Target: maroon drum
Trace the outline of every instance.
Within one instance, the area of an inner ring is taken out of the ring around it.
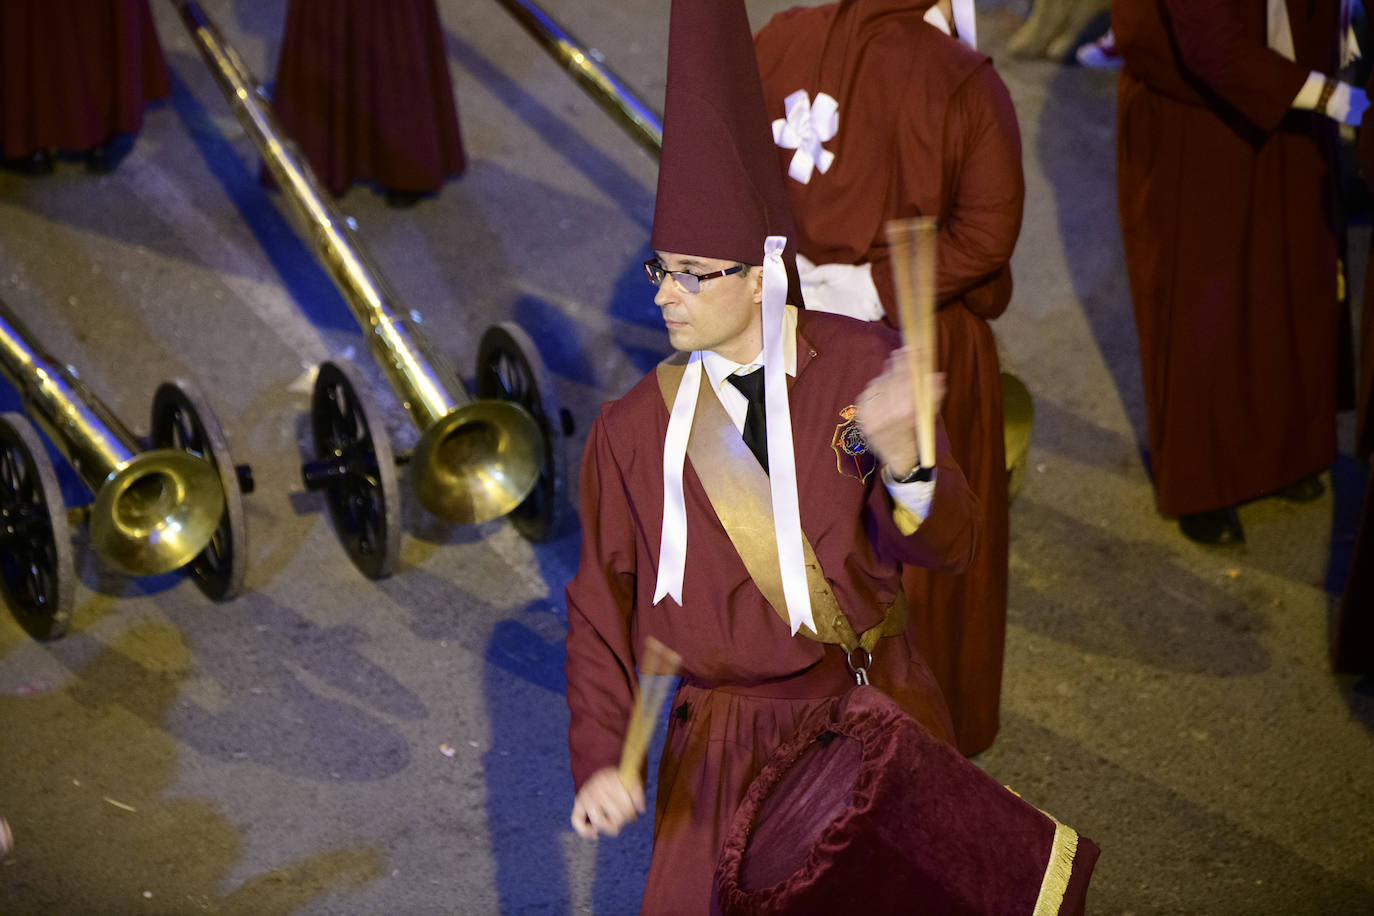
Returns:
[[[726,916],[838,912],[856,909],[873,913],[922,912],[952,914],[1082,913],[1087,885],[1099,851],[1095,844],[1028,804],[903,713],[895,703],[875,688],[859,687],[806,721],[757,777],[737,812],[722,851],[716,875],[719,909]]]

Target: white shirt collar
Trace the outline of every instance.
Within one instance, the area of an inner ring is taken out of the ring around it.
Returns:
[[[749,363],[737,363],[712,351],[702,351],[703,367],[714,391],[720,392],[729,376],[738,373],[744,374],[763,365],[763,355],[762,351]],[[786,372],[790,376],[796,377],[797,352],[796,331],[798,321],[796,307],[788,304],[783,311],[783,340]]]

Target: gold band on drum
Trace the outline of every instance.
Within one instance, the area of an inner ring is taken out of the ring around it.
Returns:
[[[1015,498],[1024,480],[1034,412],[1032,397],[1027,388],[1016,376],[1003,371],[1000,376],[1003,402],[1005,453],[1006,468],[1008,475],[1008,500]]]

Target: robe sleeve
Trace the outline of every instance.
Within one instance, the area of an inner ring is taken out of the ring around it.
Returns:
[[[877,553],[906,565],[918,566],[936,571],[958,574],[967,568],[977,551],[982,527],[982,510],[961,469],[952,455],[942,419],[937,419],[937,456],[934,494],[929,512],[913,533],[904,534],[894,514],[894,504],[884,485],[878,481],[870,495],[868,533]]]
[[[1164,0],[1178,54],[1184,69],[1262,131],[1273,131],[1287,112],[1310,72],[1247,34],[1231,9],[1235,0]],[[1140,74],[1149,83],[1149,74]]]
[[[948,209],[941,217],[938,230],[936,297],[941,306],[959,301],[983,318],[994,319],[1007,307],[1012,289],[1009,263],[1021,228],[1025,190],[1020,133],[1010,94],[990,63],[978,67],[952,98],[946,117],[943,155],[945,174],[953,186]]]
[[[603,417],[599,416],[591,428],[580,472],[580,508],[583,534],[578,572],[566,588],[568,627],[566,639],[566,694],[570,713],[569,742],[572,773],[576,790],[599,769],[617,765],[632,706],[637,677],[631,640],[631,619],[636,593],[634,529],[626,488]]]

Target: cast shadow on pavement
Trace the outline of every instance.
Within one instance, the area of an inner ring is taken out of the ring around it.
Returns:
[[[201,100],[179,76],[183,70],[205,66],[198,56],[168,54],[172,89],[171,104],[193,144],[261,247],[263,254],[281,280],[283,288],[316,328],[356,331],[356,322],[337,290],[292,226],[274,204],[270,195],[281,192],[270,191],[260,183],[256,150],[250,165],[222,132]],[[220,97],[215,99],[216,110],[228,116],[227,103]]]
[[[1224,765],[1225,753],[1217,736],[1188,737],[1195,744],[1156,753],[1166,772],[1123,766],[1117,760],[1142,762],[1139,753],[1125,748],[1112,760],[1089,747],[1004,708],[998,743],[978,759],[987,771],[1031,802],[1098,843],[1102,851],[1088,894],[1088,911],[1112,913],[1280,913],[1293,916],[1374,911],[1374,887],[1358,864],[1341,869],[1326,862],[1322,851],[1340,843],[1328,834],[1316,838],[1282,829],[1287,813],[1313,791],[1308,785],[1294,798],[1282,771],[1270,771],[1270,781],[1251,787],[1261,798],[1243,810],[1219,800],[1206,802],[1219,776],[1207,770]],[[1355,843],[1360,821],[1356,818],[1330,828]],[[1346,862],[1369,861],[1368,849],[1351,848]],[[1196,761],[1198,771],[1189,779],[1179,753]],[[1167,732],[1158,738],[1168,749],[1179,740]],[[1227,774],[1227,778],[1246,779],[1248,774]],[[1170,722],[1169,711],[1161,711],[1161,721]]]
[[[50,646],[49,652],[81,680],[71,691],[79,701],[102,702],[105,692],[123,697],[122,706],[146,722],[207,757],[226,761],[255,763],[282,773],[323,782],[364,782],[384,779],[405,769],[411,757],[408,742],[384,717],[414,720],[428,715],[423,702],[358,650],[367,635],[352,626],[320,626],[257,592],[238,597],[232,615],[207,616],[203,607],[170,611],[175,637],[187,657],[183,701],[166,710],[151,696],[130,688],[148,677],[138,661],[121,653],[103,653],[103,643],[82,633],[72,633]],[[90,687],[89,667],[99,657],[100,689]],[[253,634],[245,650],[244,632],[251,626]],[[349,695],[348,703],[328,694]]]
[[[1225,578],[1211,583],[1179,567],[1175,554],[1150,542],[1119,537],[1108,529],[1092,526],[1046,504],[1037,503],[1023,494],[1012,507],[1012,525],[1019,531],[1036,531],[1037,537],[1012,540],[1009,622],[1090,653],[1127,659],[1165,670],[1225,677],[1252,675],[1268,669],[1271,659],[1259,636],[1269,626],[1242,585]]]
[[[653,210],[654,193],[582,135],[577,126],[568,123],[543,102],[528,93],[478,49],[450,30],[444,30],[447,55],[480,82],[543,139],[552,148],[560,153],[571,165],[610,199],[618,202],[624,215],[648,230]],[[633,147],[634,141],[620,131],[589,99],[587,107],[596,127],[618,137],[618,141]],[[533,43],[530,48],[531,57],[541,52]]]
[[[1035,156],[1050,183],[1070,282],[1129,420],[1143,462],[1148,470],[1148,435],[1137,339],[1118,220],[1115,175],[1115,74],[1066,65],[1057,67],[1047,86],[1046,97],[1039,124]]]
[[[574,902],[569,865],[586,855],[588,841],[574,835],[568,821],[574,795],[569,768],[563,642],[566,626],[562,602],[533,601],[518,618],[498,622],[488,643],[484,684],[492,730],[492,749],[485,755],[489,826],[502,913],[563,913],[572,908]],[[647,873],[652,837],[652,815],[645,815],[614,837],[601,837],[595,844],[595,871],[589,898],[597,913],[616,914],[636,912]],[[650,754],[649,773],[655,772],[662,741],[661,734]],[[653,780],[646,789],[648,812],[654,811]]]
[[[286,916],[331,891],[360,888],[383,874],[384,854],[368,847],[336,848],[254,876],[227,892],[225,884],[246,849],[238,827],[206,800],[175,796],[181,753],[171,722],[195,660],[174,626],[146,621],[120,634],[110,645],[59,643],[53,649],[78,648],[89,657],[65,687],[27,696],[0,696],[0,720],[5,721],[5,754],[0,756],[0,783],[5,786],[6,814],[14,829],[17,851],[0,883],[0,912],[246,912]]]

